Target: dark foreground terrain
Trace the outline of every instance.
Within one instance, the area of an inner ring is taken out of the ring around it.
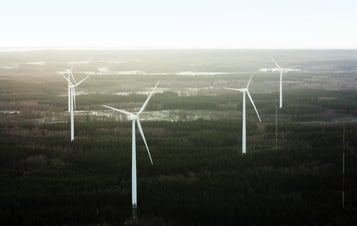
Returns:
[[[192,78],[191,87],[213,86],[213,90],[207,90],[190,95],[183,95],[167,90],[154,96],[142,118],[142,124],[155,164],[150,164],[141,138],[137,135],[138,196],[138,216],[140,225],[337,225],[357,225],[357,120],[357,91],[344,89],[312,89],[306,87],[284,90],[284,108],[278,111],[277,134],[275,124],[276,86],[269,92],[254,92],[254,86],[262,86],[262,81],[273,76],[258,76],[252,83],[252,94],[262,118],[262,123],[258,123],[252,106],[247,101],[247,155],[241,156],[241,94],[222,90],[214,80],[233,82],[234,86],[242,83],[225,76]],[[126,88],[127,80],[138,80],[143,87],[151,87],[159,78],[163,88],[171,84],[165,76],[149,76],[148,81],[142,79],[142,75],[125,75],[93,78],[83,85],[82,91],[89,91],[101,86],[96,92],[77,96],[77,112],[75,118],[75,141],[69,142],[69,115],[66,111],[67,105],[65,80],[49,78],[45,69],[41,75],[44,81],[25,76],[21,71],[14,77],[2,75],[0,85],[0,225],[126,225],[131,216],[131,124],[119,115],[100,107],[104,104],[135,111],[147,97],[141,94],[115,95],[111,92],[119,92]],[[344,149],[345,155],[345,205],[342,209],[342,153]],[[174,77],[182,86],[188,78]],[[111,87],[108,91],[106,84],[114,83],[122,87]],[[354,80],[353,75],[349,75],[343,78]],[[241,79],[245,83],[247,76]]]

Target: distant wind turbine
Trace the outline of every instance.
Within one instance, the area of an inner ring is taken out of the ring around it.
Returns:
[[[283,92],[282,87],[282,79],[283,73],[287,72],[290,70],[287,68],[281,68],[278,63],[277,63],[273,57],[271,57],[272,61],[274,62],[278,69],[280,73],[280,86],[279,91],[280,89],[279,100],[279,108],[281,109],[283,105],[283,101],[282,92]]]
[[[63,76],[68,82],[68,87],[69,103],[69,108],[71,119],[71,141],[75,140],[74,139],[74,112],[76,109],[76,97],[75,88],[77,87],[89,77],[89,76],[86,77],[77,83],[76,83],[73,75],[71,69],[69,74],[68,72],[68,77]],[[73,82],[69,79],[67,78],[70,78],[71,75]]]
[[[261,123],[261,119],[255,105],[253,100],[249,92],[249,86],[251,82],[253,75],[254,74],[252,74],[247,84],[246,88],[239,88],[241,89],[233,88],[224,88],[229,90],[240,91],[242,94],[243,92],[243,102],[242,109],[243,107],[242,114],[242,154],[246,154],[246,102],[246,94],[247,94],[254,108],[258,118]]]
[[[135,114],[132,113],[124,110],[115,108],[106,105],[102,105],[106,108],[122,113],[126,115],[128,119],[132,121],[132,199],[133,215],[133,219],[136,220],[137,198],[137,183],[136,152],[136,143],[135,126],[136,122],[140,133],[145,145],[151,164],[153,164],[152,158],[146,141],[140,121],[140,115],[145,109],[147,105],[155,90],[159,84],[159,82],[157,82],[157,83],[138,112]]]

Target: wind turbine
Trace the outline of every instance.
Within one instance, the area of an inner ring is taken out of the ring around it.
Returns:
[[[242,94],[243,92],[243,102],[242,109],[243,107],[242,114],[242,154],[246,154],[246,94],[247,94],[254,108],[258,118],[261,123],[261,119],[255,105],[253,100],[249,92],[249,86],[251,82],[253,75],[254,74],[252,74],[248,82],[246,87],[244,88],[236,89],[238,88],[224,88],[229,90],[240,91]]]
[[[89,77],[90,76],[87,76],[83,79],[77,83],[76,83],[73,75],[71,71],[71,69],[69,74],[68,72],[68,78],[67,78],[64,76],[63,76],[68,82],[68,87],[69,103],[69,108],[71,120],[71,141],[75,140],[74,139],[74,112],[76,109],[76,97],[75,88],[77,87]],[[73,81],[75,82],[73,82],[69,79],[71,74]]]
[[[114,108],[106,105],[102,105],[106,108],[122,113],[126,115],[128,119],[132,121],[132,198],[133,216],[133,220],[136,220],[137,198],[137,182],[136,161],[136,144],[135,125],[136,123],[138,128],[145,145],[151,164],[153,164],[152,158],[146,141],[140,121],[140,115],[144,110],[158,85],[160,85],[158,81],[155,86],[140,109],[136,114],[120,109]]]
[[[279,108],[281,109],[283,105],[282,88],[282,77],[284,72],[288,72],[289,70],[286,68],[281,68],[278,63],[277,63],[273,57],[271,57],[272,61],[274,62],[278,69],[280,73],[280,86],[279,91],[280,89],[279,100]]]

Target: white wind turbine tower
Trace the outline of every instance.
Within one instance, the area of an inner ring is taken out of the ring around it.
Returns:
[[[273,62],[274,62],[278,69],[280,73],[280,86],[279,90],[280,90],[279,94],[280,92],[279,97],[279,108],[281,109],[283,105],[282,88],[282,77],[284,72],[288,72],[289,70],[286,68],[281,68],[272,56],[271,58]]]
[[[140,121],[140,115],[145,109],[147,105],[155,90],[159,84],[159,82],[157,82],[157,83],[138,112],[136,114],[123,110],[104,105],[103,106],[114,111],[116,111],[122,113],[126,115],[128,119],[132,121],[132,199],[133,215],[133,219],[136,220],[137,197],[137,188],[136,157],[136,144],[135,125],[136,123],[138,128],[145,145],[151,164],[153,164],[153,163],[149,149],[146,141]]]
[[[239,88],[241,89],[233,88],[226,88],[224,89],[239,91],[242,93],[243,93],[243,102],[242,109],[243,107],[242,114],[242,154],[246,154],[246,94],[247,94],[254,108],[258,118],[261,123],[261,119],[255,105],[253,100],[249,92],[249,86],[251,82],[253,75],[251,75],[251,76],[246,87],[247,88]]]
[[[63,76],[68,82],[69,100],[69,108],[71,120],[71,141],[75,140],[74,139],[74,112],[76,109],[76,97],[75,88],[79,86],[82,82],[86,80],[89,76],[87,76],[83,79],[77,83],[76,82],[73,82],[69,79],[68,79],[70,76],[68,73],[68,78],[67,78],[64,76]],[[76,81],[75,80],[71,71],[70,72],[71,76],[72,76],[74,81]]]

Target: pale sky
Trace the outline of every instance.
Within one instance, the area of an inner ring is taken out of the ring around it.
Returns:
[[[24,47],[67,48],[155,48],[250,48],[256,49],[263,48],[292,49],[357,48],[357,0],[244,0],[101,0],[0,0],[0,48]]]

